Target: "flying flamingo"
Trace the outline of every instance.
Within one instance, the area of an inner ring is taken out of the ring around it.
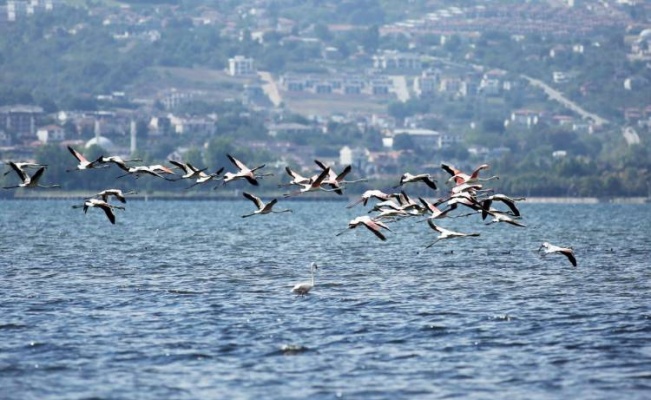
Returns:
[[[493,217],[493,218],[490,222],[486,223],[486,225],[503,222],[516,226],[521,227],[526,227],[515,219],[506,214],[495,209],[490,209],[488,210],[482,210],[482,214],[485,212]]]
[[[201,170],[195,167],[189,163],[185,163],[173,160],[168,161],[175,166],[183,171],[184,175],[179,178],[181,179],[199,178],[201,172],[205,170]]]
[[[314,286],[315,282],[314,276],[317,269],[318,269],[318,265],[314,262],[310,263],[311,278],[311,282],[304,282],[296,284],[291,290],[291,292],[302,296],[307,295]]]
[[[318,190],[327,191],[333,191],[322,187],[323,182],[329,174],[330,170],[329,167],[324,170],[319,175],[316,179],[312,179],[307,183],[301,184],[301,188],[297,191],[292,192],[284,194],[284,197],[289,197],[300,194]]]
[[[430,227],[435,231],[439,232],[439,235],[435,241],[425,247],[428,248],[432,246],[441,240],[454,238],[467,237],[476,237],[481,235],[478,233],[463,233],[457,232],[443,228],[437,225],[429,218],[427,221]]]
[[[47,165],[43,164],[28,162],[21,162],[5,161],[4,163],[10,166],[12,168],[6,171],[5,171],[3,175],[7,175],[13,171],[17,168],[23,171],[27,168],[47,167]]]
[[[105,164],[112,163],[119,167],[121,169],[125,171],[128,171],[129,167],[126,165],[127,161],[131,162],[132,161],[141,161],[141,159],[137,159],[125,160],[122,157],[118,156],[110,156],[106,157],[102,156],[99,160],[100,165],[101,164]]]
[[[40,185],[39,182],[46,168],[47,167],[40,167],[31,177],[25,172],[21,169],[16,167],[14,169],[14,165],[10,164],[14,170],[19,176],[23,183],[13,186],[9,186],[3,187],[3,189],[22,188],[34,188],[38,187],[47,188],[53,188],[60,187],[60,185]]]
[[[329,185],[333,190],[336,194],[342,195],[342,185],[353,183],[364,182],[368,179],[346,180],[345,181],[345,177],[352,171],[352,166],[348,165],[338,174],[330,167],[330,172],[328,178],[322,183]],[[315,163],[324,171],[327,167],[324,163],[317,159],[314,159]]]
[[[350,208],[362,202],[365,207],[369,199],[374,198],[382,201],[386,201],[397,196],[396,194],[387,194],[380,190],[367,190],[362,194],[360,198],[350,203],[346,208]]]
[[[272,213],[276,213],[293,212],[289,209],[279,210],[273,210],[273,206],[277,203],[278,200],[274,198],[274,199],[267,203],[265,203],[258,197],[247,192],[243,192],[243,196],[251,201],[255,204],[258,209],[250,214],[242,215],[242,219],[248,217],[255,215],[259,215]]]
[[[91,162],[86,159],[82,154],[74,149],[70,146],[66,146],[70,152],[78,161],[77,166],[73,169],[67,170],[67,172],[85,170],[94,168],[98,168],[97,166],[101,164],[101,160],[103,157],[101,156],[97,159]]]
[[[398,185],[393,187],[396,188],[408,183],[421,182],[425,183],[429,187],[434,190],[436,190],[437,186],[435,182],[432,178],[430,174],[419,174],[415,175],[408,172],[402,175]]]
[[[557,253],[561,254],[568,258],[571,264],[575,267],[577,266],[577,262],[572,248],[570,247],[561,247],[551,244],[547,242],[544,242],[537,251],[544,250],[544,254]]]
[[[121,175],[116,178],[117,179],[121,178],[128,175],[133,175],[137,179],[144,175],[150,175],[155,176],[169,181],[173,181],[159,173],[162,172],[169,174],[175,174],[172,170],[164,166],[160,165],[154,165],[152,166],[139,166],[129,167],[126,174]]]
[[[470,183],[475,183],[479,181],[486,181],[495,179],[499,179],[498,175],[487,178],[479,178],[479,174],[481,171],[489,168],[489,164],[483,164],[479,166],[469,175],[458,169],[450,165],[442,163],[441,167],[452,176],[447,181],[453,181],[457,184]]]
[[[425,211],[431,214],[427,219],[438,219],[446,217],[447,215],[453,208],[449,207],[444,211],[437,207],[438,204],[432,203],[421,197],[419,197],[420,202],[422,203],[425,208]]]
[[[238,171],[234,173],[230,172],[225,172],[223,179],[223,184],[226,184],[228,182],[239,179],[245,179],[251,184],[257,186],[259,185],[257,178],[264,176],[268,176],[273,174],[267,174],[263,175],[255,174],[256,171],[266,166],[263,164],[254,168],[249,168],[243,163],[229,154],[226,155],[232,163],[238,168]]]
[[[494,194],[487,197],[481,201],[482,208],[484,209],[484,213],[482,214],[482,218],[485,218],[488,210],[490,209],[493,201],[499,201],[503,203],[510,209],[514,216],[519,217],[520,213],[518,209],[515,204],[516,201],[526,200],[522,197],[516,198],[512,198],[503,194]]]
[[[124,193],[122,190],[118,189],[106,189],[96,194],[95,197],[101,198],[104,202],[107,202],[110,197],[114,197],[119,201],[123,203],[126,203],[126,199],[125,194],[131,194],[136,193],[135,191],[131,191]]]
[[[279,186],[303,185],[309,183],[311,178],[306,177],[291,169],[291,168],[287,166],[286,165],[285,170],[287,173],[292,179],[289,183],[280,185]]]
[[[380,239],[384,241],[386,240],[386,238],[381,231],[381,229],[385,229],[391,231],[391,229],[382,222],[376,219],[372,218],[368,216],[361,216],[349,221],[348,228],[343,231],[339,232],[336,236],[340,235],[351,229],[357,228],[358,226],[363,225],[373,233]]]
[[[116,219],[114,214],[113,209],[119,209],[124,210],[124,207],[112,205],[101,199],[93,198],[86,200],[82,206],[72,206],[75,208],[83,207],[84,214],[88,209],[96,207],[102,209],[105,213],[107,217],[112,224],[115,224]]]
[[[186,189],[189,189],[197,185],[199,185],[207,182],[218,177],[223,172],[224,168],[222,166],[221,168],[214,172],[215,173],[208,174],[201,170],[199,171],[198,176],[193,184],[187,187]]]

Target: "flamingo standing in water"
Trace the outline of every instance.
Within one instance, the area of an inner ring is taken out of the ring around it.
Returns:
[[[315,273],[318,268],[317,262],[313,262],[310,264],[311,278],[311,282],[304,282],[296,284],[291,290],[291,292],[302,296],[307,295],[310,291],[315,285]]]
[[[41,167],[31,176],[21,169],[11,164],[10,165],[18,175],[22,181],[22,183],[13,186],[9,186],[3,187],[3,189],[22,188],[34,188],[38,187],[45,188],[53,188],[60,187],[60,185],[40,185],[39,182],[46,168],[47,167]]]
[[[346,230],[339,232],[336,236],[340,235],[351,229],[355,229],[359,226],[364,226],[374,234],[380,239],[384,241],[387,239],[381,231],[381,229],[385,229],[391,231],[389,227],[382,222],[376,219],[372,218],[368,216],[360,216],[350,221]]]
[[[547,242],[543,242],[538,251],[543,250],[545,255],[547,254],[556,253],[561,254],[568,258],[571,264],[575,267],[577,266],[577,261],[574,255],[573,249],[570,247],[562,247],[551,244]]]
[[[278,200],[274,198],[274,199],[267,203],[265,203],[258,197],[247,192],[243,192],[243,196],[248,199],[252,201],[256,206],[257,210],[249,214],[242,215],[242,218],[251,217],[249,216],[257,215],[273,213],[278,213],[293,212],[289,209],[279,210],[273,210],[273,206],[277,203]]]

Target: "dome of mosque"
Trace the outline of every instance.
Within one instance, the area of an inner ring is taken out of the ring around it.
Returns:
[[[85,148],[87,149],[94,145],[97,145],[103,149],[107,151],[111,152],[115,150],[115,146],[111,140],[102,136],[98,136],[91,139],[85,144]]]

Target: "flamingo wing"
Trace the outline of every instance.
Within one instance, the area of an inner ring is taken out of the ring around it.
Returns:
[[[9,164],[12,169],[17,173],[21,180],[22,181],[24,182],[29,179],[29,177],[26,172],[25,172],[20,168],[16,164],[16,163],[10,161]]]
[[[264,206],[264,204],[260,198],[247,192],[243,192],[243,196],[248,199],[252,201],[256,206],[258,209],[262,209]]]
[[[70,146],[67,146],[68,149],[75,158],[81,163],[87,163],[88,161],[83,155],[74,149]]]
[[[229,154],[227,154],[227,156],[229,159],[238,169],[243,170],[248,169],[247,166],[240,161]]]

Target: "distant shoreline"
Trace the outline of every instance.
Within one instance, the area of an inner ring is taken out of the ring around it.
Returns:
[[[525,201],[529,203],[564,204],[598,204],[602,203],[625,204],[651,204],[651,197],[614,197],[527,197]],[[134,194],[129,196],[130,200],[140,201],[157,200],[214,201],[226,201],[243,199],[241,192],[225,194],[210,194],[206,193],[180,194],[169,192],[154,192],[143,194]],[[72,192],[64,191],[50,192],[40,191],[36,193],[22,193],[18,195],[0,195],[0,200],[79,200],[89,196],[88,192]],[[348,202],[354,200],[357,196],[335,196],[316,193],[296,196],[283,199],[283,201],[321,201]],[[269,193],[262,196],[269,198],[282,198],[282,194],[276,193]]]

